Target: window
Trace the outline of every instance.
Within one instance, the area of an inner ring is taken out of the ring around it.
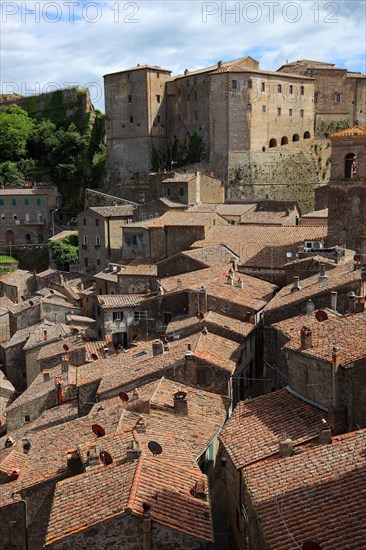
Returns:
[[[194,77],[194,82],[193,80],[195,86],[196,82],[197,84],[197,79],[198,78]]]
[[[4,199],[1,198],[0,201],[0,206],[4,206]]]
[[[253,83],[251,79],[249,80],[248,81],[248,89],[252,89],[253,85]]]
[[[87,243],[87,235],[84,235],[83,238],[83,244],[86,245]]]
[[[97,258],[97,265],[100,265],[101,261],[100,263],[100,258]],[[88,302],[88,299],[87,300]]]
[[[196,112],[198,111],[194,112],[194,120],[198,120],[198,112]]]
[[[16,220],[17,220],[17,214],[13,214],[13,219]]]
[[[100,237],[98,236],[96,236],[96,246],[100,246]]]
[[[284,135],[281,139],[281,145],[287,145],[288,143],[288,138],[285,136]]]
[[[265,90],[265,84],[263,81],[261,84],[261,91],[264,92]]]
[[[319,95],[317,91],[314,95],[314,103],[318,103],[318,97]]]
[[[131,116],[129,117],[130,123],[133,123],[133,116]]]
[[[189,79],[187,79],[186,84],[188,88],[189,86]]]
[[[341,95],[340,93],[336,93],[335,96],[335,101],[336,103],[340,103],[341,101]]]
[[[95,225],[98,226],[99,226],[99,220],[97,217],[95,220]]]
[[[304,139],[310,139],[310,133],[309,131],[305,131],[304,134]]]
[[[24,199],[24,205],[27,206],[29,205],[29,199],[25,198],[27,199]]]
[[[304,111],[302,108],[300,111],[300,117],[303,118],[304,116]]]
[[[278,107],[277,110],[277,115],[280,116],[281,116],[281,107]]]
[[[3,213],[1,213],[1,220],[5,220],[5,214]]]
[[[127,78],[130,79],[131,78],[131,74],[129,73],[128,72]]]
[[[128,102],[131,103],[132,103],[132,97],[130,94],[128,97]]]
[[[158,71],[156,74],[157,79],[158,78],[160,78],[160,74]]]
[[[178,114],[178,122],[181,122],[181,114]]]
[[[194,95],[194,99],[197,100],[197,92],[195,92]]]
[[[190,99],[190,94],[187,94],[187,100],[189,103]]]
[[[186,194],[185,193],[184,187],[180,187],[179,190],[179,196],[182,197]]]
[[[16,206],[17,203],[15,198],[13,198],[12,201],[12,205],[15,206]]]
[[[293,110],[291,109],[289,109],[289,116],[293,116]]]
[[[137,236],[138,235],[134,234],[132,236],[132,245],[135,246],[137,245]]]
[[[266,105],[262,105],[262,113],[265,113],[266,111]]]
[[[282,91],[282,85],[280,84],[278,84],[277,89],[278,93],[281,93]]]
[[[86,219],[84,216],[83,221],[83,225],[86,226]]]
[[[159,104],[161,100],[161,96],[160,95],[156,95],[157,104],[158,102]]]
[[[123,318],[123,311],[114,311],[113,314],[113,320],[114,322],[119,321],[121,321]]]
[[[39,206],[41,205],[41,200],[42,199],[38,198],[36,200],[36,205]]]
[[[300,95],[304,95],[304,86],[301,86],[300,89]]]
[[[236,89],[237,87],[237,80],[232,80],[232,84],[231,82],[232,86],[231,84],[232,89]]]
[[[269,143],[269,146],[270,148],[275,147],[277,146],[277,142],[276,139],[272,138]]]
[[[170,187],[169,186],[166,190],[166,194],[169,198],[171,196],[172,192]]]
[[[86,256],[84,260],[85,267],[88,267],[88,259]]]
[[[289,94],[293,94],[293,85],[289,85]]]
[[[30,416],[29,415],[25,415],[24,418],[24,422],[30,422]]]
[[[147,319],[147,311],[145,310],[141,310],[143,311],[134,311],[134,320]]]

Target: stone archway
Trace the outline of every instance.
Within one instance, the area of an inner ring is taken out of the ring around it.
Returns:
[[[6,244],[15,244],[15,238],[14,233],[11,229],[7,230],[5,234],[5,238]]]

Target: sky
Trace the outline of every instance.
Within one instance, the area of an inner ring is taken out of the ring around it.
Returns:
[[[276,70],[288,60],[311,59],[330,62],[347,69],[366,73],[366,0],[315,1],[311,0],[286,1],[274,0],[231,2],[191,0],[162,0],[112,1],[62,0],[16,1],[0,0],[1,14],[0,55],[0,69],[1,93],[18,93],[22,95],[32,95],[72,86],[89,87],[93,104],[104,113],[103,75],[127,69],[138,64],[158,65],[180,75],[185,69],[193,70],[214,64],[219,60],[226,61],[249,55],[257,59],[264,70]]]

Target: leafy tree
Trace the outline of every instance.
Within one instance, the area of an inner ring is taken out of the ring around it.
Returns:
[[[49,245],[53,259],[57,265],[58,268],[63,270],[66,267],[73,263],[78,263],[79,259],[77,243],[75,246],[75,236],[77,241],[77,236],[72,235],[60,241],[52,241]]]
[[[27,151],[27,142],[34,125],[33,121],[29,118],[27,112],[16,105],[6,106],[0,107],[0,162],[15,161],[25,156]]]

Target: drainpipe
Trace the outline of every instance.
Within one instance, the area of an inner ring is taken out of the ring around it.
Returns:
[[[11,496],[15,503],[16,502],[20,502],[23,504],[24,510],[24,519],[25,521],[24,530],[25,550],[29,550],[28,537],[28,532],[27,511],[27,505],[26,500],[22,499],[20,494],[18,493],[12,492]]]
[[[107,219],[107,234],[108,252],[108,259],[110,262],[111,258],[111,252],[110,235],[110,220],[111,216],[108,216]]]
[[[143,502],[143,511],[144,509],[143,516],[143,550],[151,550],[151,523],[150,510],[151,506],[147,503]]]

